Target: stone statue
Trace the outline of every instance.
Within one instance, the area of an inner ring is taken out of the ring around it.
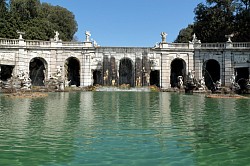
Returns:
[[[162,42],[162,43],[166,43],[166,38],[167,34],[165,32],[161,32]]]
[[[229,34],[231,35],[226,35],[224,36],[229,39],[226,41],[231,43],[232,42],[231,38],[234,37],[234,34]]]
[[[19,39],[22,40],[24,38],[21,36],[25,34],[25,32],[16,31],[19,35]]]
[[[60,77],[62,76],[61,72],[62,74],[62,66],[57,66],[56,76],[59,77]]]
[[[54,37],[54,41],[57,41],[55,42],[59,41],[59,32],[58,31],[54,31],[55,35]]]
[[[183,77],[182,76],[178,76],[178,85],[181,90],[183,87]]]
[[[199,82],[200,86],[199,89],[201,90],[205,90],[206,87],[204,79],[204,75],[200,80]]]
[[[220,90],[221,88],[221,80],[220,80],[216,81],[216,82],[215,86],[217,90]]]
[[[233,74],[230,79],[231,85],[234,85],[235,83],[235,75]]]
[[[91,35],[90,31],[86,31],[85,33],[86,37],[86,42],[89,42],[90,41],[90,37]]]

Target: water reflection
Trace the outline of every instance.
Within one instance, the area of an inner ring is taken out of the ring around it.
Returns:
[[[11,99],[0,96],[0,165],[7,165],[80,165],[84,164],[101,165],[169,165],[184,165],[216,164],[238,164],[243,165],[249,161],[250,143],[249,139],[250,133],[250,100],[224,99],[209,99],[202,95],[190,95],[171,93],[133,92],[80,92],[78,93],[51,93],[47,98],[31,99]]]

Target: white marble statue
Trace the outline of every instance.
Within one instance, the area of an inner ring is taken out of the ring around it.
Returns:
[[[230,79],[231,84],[234,85],[235,83],[235,78],[236,78],[234,74],[233,74]]]
[[[180,89],[184,88],[183,87],[183,77],[182,76],[178,76],[178,84]]]
[[[167,33],[163,32],[161,32],[162,42],[162,43],[166,43],[166,39]]]
[[[19,39],[22,40],[24,38],[21,36],[25,34],[25,32],[16,31],[19,35]]]
[[[229,34],[231,35],[226,35],[224,36],[229,39],[226,41],[231,43],[232,42],[231,38],[234,37],[234,34]]]
[[[91,35],[90,31],[86,31],[85,33],[86,37],[86,42],[89,42],[90,41],[90,37]]]
[[[55,35],[54,37],[54,41],[59,41],[59,32],[58,31],[54,31]]]

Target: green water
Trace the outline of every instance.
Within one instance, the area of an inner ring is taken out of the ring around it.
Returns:
[[[190,95],[169,93],[137,92],[82,92],[78,93],[50,93],[47,98],[33,99],[9,99],[0,94],[0,166],[11,165],[15,166],[38,165],[50,166],[65,165],[101,165],[147,166],[168,165],[172,166],[185,165],[206,165],[238,165],[250,165],[250,99],[212,99],[206,98],[202,95]]]

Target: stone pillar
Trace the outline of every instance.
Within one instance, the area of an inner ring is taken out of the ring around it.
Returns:
[[[197,79],[201,79],[203,76],[202,69],[203,71],[203,62],[204,64],[203,59],[203,57],[201,56],[199,51],[195,51],[193,57],[194,57],[193,60],[194,64],[195,76]]]
[[[234,62],[232,61],[233,57],[232,59],[233,53],[232,55],[231,51],[225,51],[224,56],[224,67],[225,69],[223,74],[224,76],[224,78],[221,78],[225,80],[222,80],[222,83],[224,83],[224,86],[230,86],[231,84],[230,80],[232,75],[234,74],[234,68],[233,64]]]
[[[82,63],[80,78],[81,78],[80,83],[81,81],[80,86],[85,87],[83,86],[88,86],[92,85],[92,79],[91,64],[91,54],[87,52],[83,53],[83,65]]]
[[[25,43],[24,39],[20,38],[19,41],[19,47],[17,55],[16,53],[15,62],[16,60],[15,65],[15,67],[13,71],[13,76],[17,75],[18,73],[19,75],[19,70],[22,70],[24,72],[28,72],[29,74],[29,59],[27,54],[27,50],[25,49],[26,41]]]
[[[161,81],[160,81],[162,89],[167,89],[171,87],[170,84],[170,71],[171,71],[169,62],[169,58],[167,53],[162,53],[161,56],[162,56],[161,59]]]

